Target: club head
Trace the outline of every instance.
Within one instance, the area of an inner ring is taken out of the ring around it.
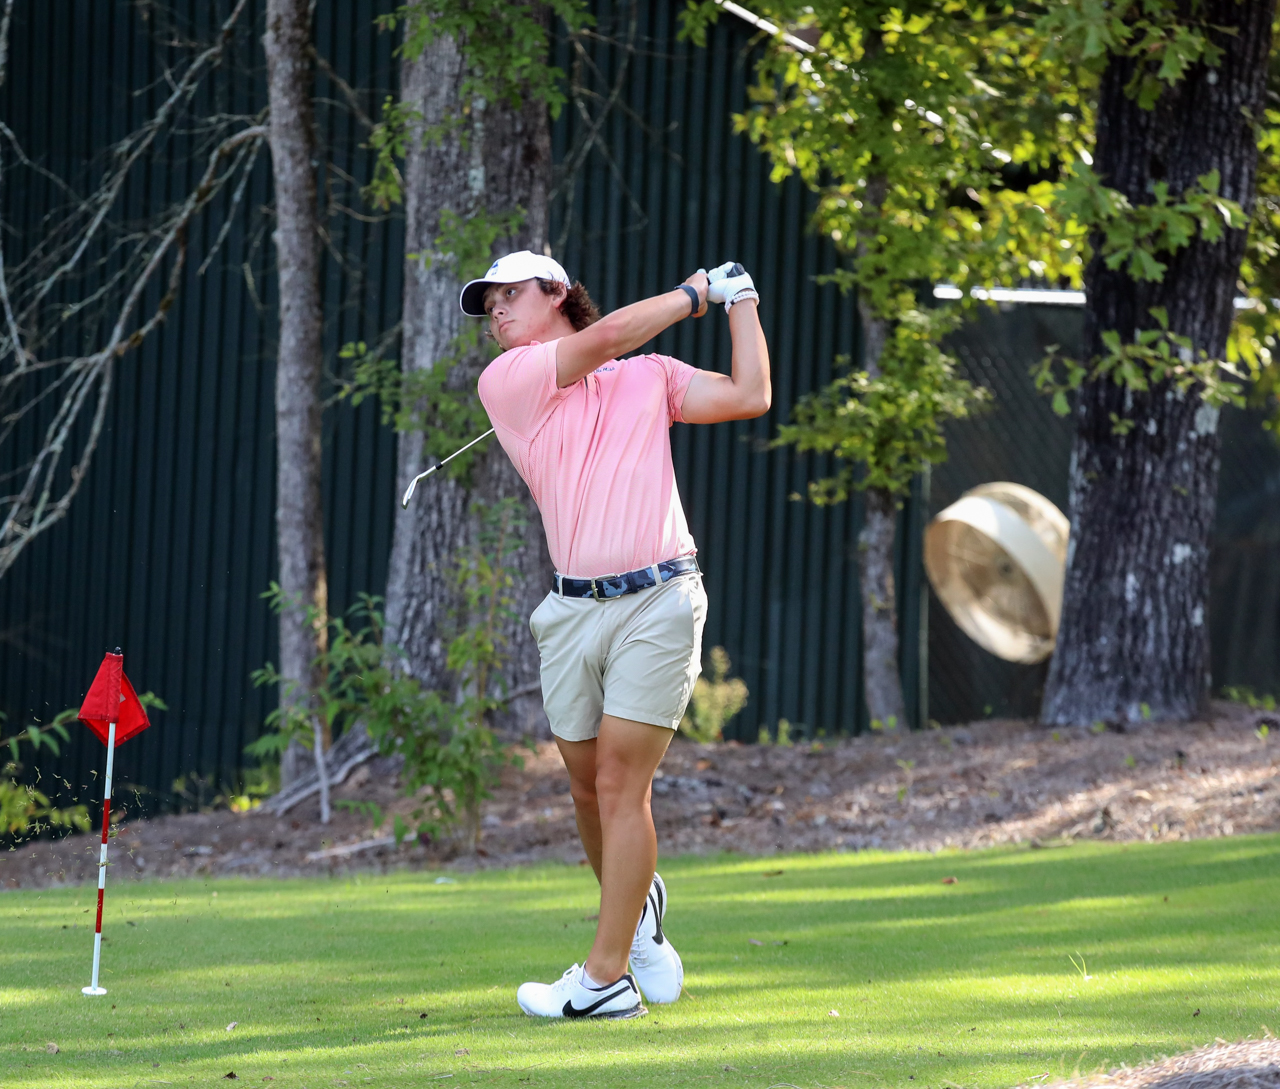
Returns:
[[[422,473],[415,476],[408,486],[402,497],[402,509],[407,509],[409,503],[414,493],[419,482],[436,471],[440,466],[437,465],[430,468]]]

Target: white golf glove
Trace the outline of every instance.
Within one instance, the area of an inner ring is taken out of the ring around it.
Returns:
[[[760,300],[752,279],[740,263],[729,261],[707,272],[710,283],[707,297],[708,302],[723,303],[727,313],[734,303],[748,299]]]

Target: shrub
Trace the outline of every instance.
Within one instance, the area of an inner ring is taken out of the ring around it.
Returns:
[[[725,648],[717,646],[710,651],[710,680],[703,674],[695,683],[689,707],[680,728],[690,739],[700,742],[712,742],[722,739],[724,726],[746,706],[749,693],[744,681],[739,678],[728,678],[731,662]]]
[[[20,777],[24,769],[21,754],[22,746],[28,746],[37,755],[42,748],[47,748],[55,756],[60,754],[60,743],[70,740],[66,724],[76,720],[77,712],[74,708],[62,711],[48,726],[30,725],[18,733],[0,739],[0,748],[8,746],[9,759],[0,765],[0,831],[13,838],[37,834],[49,828],[59,828],[87,830],[90,824],[86,808],[83,804],[61,809],[52,806],[48,797],[33,785],[22,781]],[[6,719],[0,713],[0,727]]]
[[[360,722],[382,754],[402,756],[401,782],[408,795],[426,794],[411,815],[416,825],[394,818],[397,841],[413,833],[436,836],[461,823],[472,851],[479,844],[481,803],[489,796],[503,766],[520,760],[488,727],[489,714],[505,705],[504,695],[495,690],[495,679],[506,657],[503,628],[513,614],[511,557],[519,546],[522,522],[517,499],[507,499],[491,506],[473,505],[482,526],[476,543],[456,558],[451,573],[460,600],[446,662],[456,683],[445,693],[426,688],[408,672],[402,651],[384,643],[380,600],[367,595],[342,618],[330,619],[327,646],[314,662],[323,681],[309,706],[294,703],[288,713],[275,709],[266,722],[272,729],[246,749],[259,757],[277,757],[293,738],[312,744],[317,732],[335,737]],[[255,684],[280,684],[280,675],[270,664],[254,673]],[[321,731],[313,729],[312,715],[319,716]]]

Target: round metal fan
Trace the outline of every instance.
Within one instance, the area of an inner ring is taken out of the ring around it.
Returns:
[[[1069,521],[1053,503],[1029,487],[998,481],[976,487],[938,514],[926,529],[924,555],[927,574],[937,596],[960,627],[983,648],[1005,660],[1024,663],[1041,662],[1053,652],[1058,628],[1069,531]]]

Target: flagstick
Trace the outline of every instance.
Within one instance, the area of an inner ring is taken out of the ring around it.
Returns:
[[[91,985],[82,989],[82,994],[94,996],[107,994],[106,989],[99,986],[99,977],[102,922],[107,860],[110,806],[116,728],[117,723],[113,720],[109,725],[102,825],[102,833],[100,853],[97,908]]]

